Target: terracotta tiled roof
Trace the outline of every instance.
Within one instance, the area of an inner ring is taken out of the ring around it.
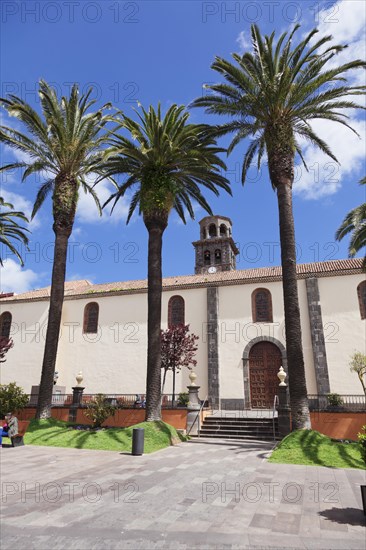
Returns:
[[[168,290],[200,287],[229,285],[281,281],[282,267],[272,267],[258,268],[220,272],[214,274],[188,275],[163,278],[163,290]],[[93,295],[104,295],[147,292],[147,280],[139,280],[97,284],[92,284],[86,280],[65,282],[65,299],[83,298]],[[298,279],[303,279],[311,276],[324,277],[362,273],[362,259],[355,259],[337,260],[304,264],[297,264]],[[44,300],[50,297],[50,287],[36,290],[17,295],[1,300],[1,302]]]

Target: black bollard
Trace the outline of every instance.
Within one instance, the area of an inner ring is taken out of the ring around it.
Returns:
[[[139,456],[143,454],[144,448],[144,428],[135,428],[133,429],[132,440],[132,455],[137,456]]]

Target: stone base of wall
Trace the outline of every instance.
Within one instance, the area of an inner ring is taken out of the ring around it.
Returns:
[[[244,399],[242,398],[221,398],[220,401],[221,409],[224,410],[243,410],[244,408]]]
[[[318,431],[323,434],[335,439],[344,439],[357,440],[357,433],[361,431],[362,426],[366,424],[366,413],[362,412],[357,413],[345,412],[310,412],[311,418],[312,429]]]

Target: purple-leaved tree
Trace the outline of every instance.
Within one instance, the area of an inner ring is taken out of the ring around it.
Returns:
[[[189,333],[189,325],[180,324],[161,331],[161,367],[164,371],[162,387],[162,395],[163,395],[167,372],[171,370],[173,374],[173,388],[172,403],[174,407],[175,395],[175,375],[183,366],[191,370],[197,363],[195,357],[198,347],[195,342],[200,338],[193,333]]]
[[[14,345],[13,341],[11,338],[7,338],[2,336],[0,336],[0,363],[2,363],[6,361],[5,355]]]

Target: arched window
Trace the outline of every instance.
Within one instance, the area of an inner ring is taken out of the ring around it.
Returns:
[[[95,302],[91,302],[86,305],[84,311],[83,333],[98,333],[99,304]]]
[[[204,253],[204,265],[211,265],[211,256],[210,251],[206,250]]]
[[[168,327],[170,328],[177,325],[185,325],[185,304],[184,299],[180,296],[177,295],[170,298],[168,305]]]
[[[221,251],[220,249],[216,249],[215,252],[215,264],[221,264]]]
[[[1,314],[0,319],[0,336],[5,338],[9,338],[10,334],[11,327],[12,321],[12,316],[10,312],[6,311]]]
[[[363,281],[358,285],[357,290],[361,319],[366,319],[366,281]]]
[[[220,227],[220,236],[222,237],[226,237],[227,235],[227,228],[225,224],[221,224]]]
[[[262,288],[260,288],[255,290],[252,294],[252,310],[253,322],[273,322],[272,303],[271,294],[269,290]]]
[[[212,238],[216,238],[217,236],[217,231],[216,226],[215,224],[211,224],[209,227],[209,237]]]

